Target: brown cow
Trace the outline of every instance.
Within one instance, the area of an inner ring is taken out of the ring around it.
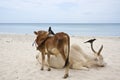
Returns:
[[[41,52],[42,58],[42,65],[41,70],[45,69],[44,68],[45,56],[47,53],[48,60],[47,58],[48,64],[48,71],[52,70],[50,68],[50,55],[53,55],[58,56],[56,55],[61,54],[62,58],[64,59],[65,63],[64,68],[65,66],[65,73],[64,78],[67,78],[68,77],[69,67],[69,58],[70,44],[70,39],[68,35],[69,34],[67,34],[63,32],[56,33],[56,34],[51,36],[51,35],[52,34],[47,31],[39,30],[41,31],[34,31],[34,34],[38,36],[36,37],[35,41],[38,46],[37,45],[37,49]]]

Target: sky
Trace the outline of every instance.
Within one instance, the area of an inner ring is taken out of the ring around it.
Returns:
[[[0,23],[120,23],[120,0],[0,0]]]

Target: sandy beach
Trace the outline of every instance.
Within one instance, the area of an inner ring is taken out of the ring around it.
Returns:
[[[42,71],[40,69],[41,65],[38,62],[35,57],[40,52],[36,50],[35,46],[32,46],[33,40],[34,42],[35,36],[33,35],[29,35],[25,34],[21,35],[15,34],[0,34],[0,80],[64,80],[63,77],[62,79],[64,73],[64,69],[56,69],[52,68],[52,70],[48,72],[46,66],[45,69],[46,70]],[[70,69],[70,75],[66,80],[120,80],[120,41],[120,37],[87,37],[71,36],[71,44],[75,43],[81,46],[83,50],[87,53],[89,53],[91,52],[89,44],[82,43],[92,38],[96,38],[97,40],[94,46],[97,50],[96,46],[103,44],[104,47],[102,53],[103,56],[105,61],[107,64],[105,67],[96,69],[93,68],[88,71],[82,70],[76,70]]]

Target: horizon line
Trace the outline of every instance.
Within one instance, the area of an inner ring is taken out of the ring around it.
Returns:
[[[15,22],[10,23],[12,22],[9,22],[5,23],[0,23],[1,24],[116,24],[120,24],[120,23],[116,22],[116,23],[115,22],[111,23],[110,21],[110,23],[106,23],[102,22],[102,23],[101,22],[95,23],[97,22],[93,23],[89,22],[91,23],[68,23],[70,22],[63,23],[65,22],[61,23],[63,22],[59,23],[60,22],[56,23],[51,23],[53,22],[49,23],[50,22],[39,23],[35,22],[37,23],[33,22],[34,23],[30,22],[19,22],[15,23],[17,22],[13,23]]]

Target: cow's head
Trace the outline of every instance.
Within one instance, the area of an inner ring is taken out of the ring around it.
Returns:
[[[90,43],[91,44],[91,48],[94,54],[93,58],[94,56],[93,60],[95,61],[96,65],[100,67],[104,67],[106,64],[104,61],[103,56],[101,54],[102,48],[103,50],[103,44],[98,51],[98,52],[94,50],[93,46],[93,42],[97,39],[92,39],[85,42],[86,43]]]
[[[38,36],[36,38],[35,41],[36,42],[38,46],[42,44],[47,38],[49,36],[49,32],[41,30],[39,31],[34,31],[34,34]]]
[[[103,67],[107,64],[104,62],[104,59],[101,53],[102,49],[103,49],[103,45],[102,45],[98,52],[94,52],[94,61],[96,62],[97,66],[102,67]]]

